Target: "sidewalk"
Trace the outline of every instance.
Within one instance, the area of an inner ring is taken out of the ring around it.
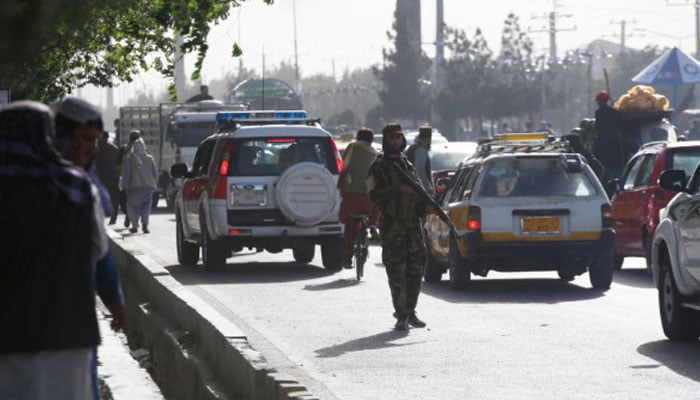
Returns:
[[[101,392],[102,400],[165,400],[160,390],[146,370],[140,366],[138,361],[131,356],[125,335],[121,332],[115,333],[109,326],[109,313],[105,307],[98,301],[97,311],[100,332],[102,339],[102,344],[98,350],[98,374],[102,383]]]

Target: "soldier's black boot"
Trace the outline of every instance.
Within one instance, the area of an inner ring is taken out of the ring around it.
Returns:
[[[397,316],[397,321],[394,327],[395,330],[403,331],[409,329],[409,317],[407,316],[399,316],[398,318]]]
[[[412,313],[408,315],[407,322],[412,326],[418,328],[422,328],[426,326],[426,323],[418,318],[415,313]]]

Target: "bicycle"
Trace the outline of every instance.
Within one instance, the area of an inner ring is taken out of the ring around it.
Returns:
[[[355,264],[357,280],[360,281],[363,275],[364,269],[364,265],[368,257],[369,243],[367,231],[369,217],[365,214],[352,214],[350,217],[355,227],[352,248],[352,253],[355,260]]]

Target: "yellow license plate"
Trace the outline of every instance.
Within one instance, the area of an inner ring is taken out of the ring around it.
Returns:
[[[560,233],[560,219],[556,217],[526,217],[521,219],[521,227],[523,233]]]

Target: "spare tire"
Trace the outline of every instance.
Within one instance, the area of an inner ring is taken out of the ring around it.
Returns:
[[[338,201],[338,193],[334,176],[322,165],[310,162],[303,162],[287,168],[277,182],[275,192],[275,199],[281,212],[290,223],[300,226],[311,226],[317,224],[327,218],[336,208]]]

